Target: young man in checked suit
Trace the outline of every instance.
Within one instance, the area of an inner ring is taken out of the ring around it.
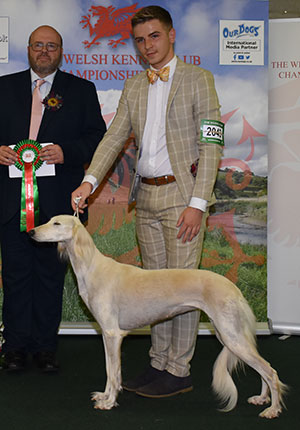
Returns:
[[[133,36],[140,52],[150,64],[152,70],[160,70],[169,66],[169,76],[167,81],[165,69],[162,78],[151,84],[146,71],[126,81],[114,120],[98,147],[82,184],[72,194],[72,203],[75,210],[74,198],[81,197],[79,205],[80,210],[86,207],[85,200],[103,179],[132,131],[135,135],[137,150],[129,201],[136,200],[136,228],[144,269],[181,268],[191,269],[199,267],[203,238],[209,206],[214,202],[213,191],[223,146],[215,143],[206,143],[201,137],[200,128],[201,120],[220,120],[220,108],[212,74],[201,68],[186,64],[174,55],[175,30],[169,12],[158,6],[148,6],[140,10],[132,19]],[[150,350],[151,364],[143,374],[123,384],[124,388],[146,397],[164,397],[192,390],[192,384],[189,364],[194,352],[199,321],[199,311],[193,311],[152,326],[152,346]],[[199,158],[197,174],[191,174],[192,167]]]

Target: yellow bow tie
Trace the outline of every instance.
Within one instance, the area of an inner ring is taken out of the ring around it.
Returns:
[[[168,66],[163,68],[158,71],[156,71],[152,69],[147,69],[147,74],[150,84],[154,84],[157,80],[159,77],[163,82],[167,82],[169,78],[170,67]]]

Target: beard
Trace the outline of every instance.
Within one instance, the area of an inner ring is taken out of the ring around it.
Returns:
[[[55,72],[59,66],[61,62],[62,58],[62,53],[57,57],[53,59],[47,54],[49,53],[42,52],[35,58],[37,59],[33,58],[28,52],[28,58],[29,64],[33,71],[39,75],[42,75],[46,76],[51,74]],[[46,57],[49,61],[46,63],[39,61],[42,57]]]

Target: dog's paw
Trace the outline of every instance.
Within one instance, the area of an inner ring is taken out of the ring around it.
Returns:
[[[282,410],[280,407],[277,407],[271,406],[260,413],[259,416],[263,418],[271,419],[275,418],[279,416]]]
[[[91,395],[91,400],[93,401],[97,401],[106,400],[108,398],[108,394],[107,394],[104,392],[92,392]]]
[[[94,404],[94,408],[97,409],[105,410],[109,410],[116,406],[118,406],[118,404],[115,397],[104,392],[95,392],[91,393],[91,400],[95,402]]]
[[[109,410],[113,408],[114,407],[105,403],[106,402],[98,401],[100,402],[95,402],[94,407],[94,409],[107,410]]]
[[[248,403],[255,405],[261,405],[266,404],[270,402],[270,398],[267,394],[267,396],[255,395],[257,396],[253,396],[249,398],[248,399]]]
[[[100,400],[99,400],[94,403],[94,409],[107,410],[109,410],[113,408],[114,407],[118,406],[118,403],[115,401],[108,399],[104,400],[104,399]]]

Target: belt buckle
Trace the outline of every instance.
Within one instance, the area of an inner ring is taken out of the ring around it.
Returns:
[[[156,186],[159,186],[160,185],[158,181],[159,178],[158,177],[154,177],[154,181]]]

